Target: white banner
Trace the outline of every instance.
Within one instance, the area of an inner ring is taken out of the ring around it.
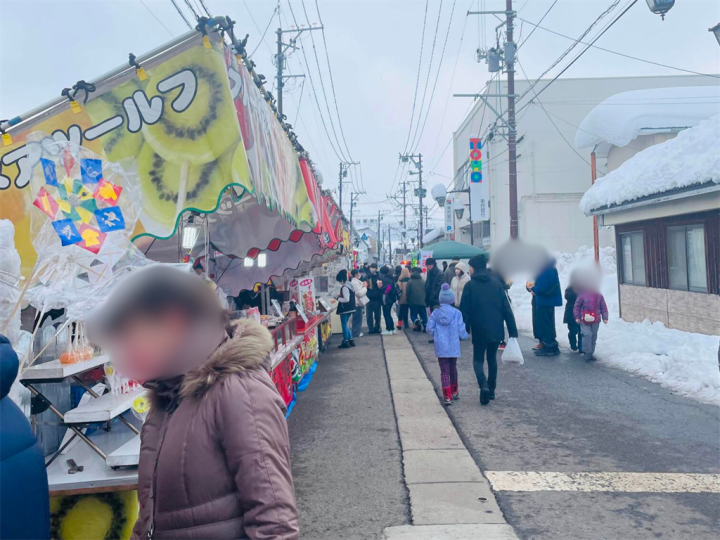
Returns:
[[[445,235],[452,235],[454,232],[454,226],[453,203],[453,197],[448,195],[446,198],[445,203],[444,209],[445,213]]]
[[[484,221],[489,220],[488,201],[489,196],[487,184],[484,179],[479,182],[470,182],[470,192],[471,220],[474,222]]]

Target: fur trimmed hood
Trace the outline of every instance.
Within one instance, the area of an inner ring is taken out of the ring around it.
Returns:
[[[165,410],[174,410],[184,398],[200,398],[214,385],[231,375],[238,374],[248,370],[269,369],[269,355],[273,346],[272,336],[267,328],[250,319],[239,319],[230,323],[226,328],[227,337],[217,348],[205,362],[183,375],[160,381],[149,381],[143,385],[151,392],[151,398],[154,404]]]
[[[269,368],[267,364],[273,345],[271,333],[266,327],[250,319],[239,319],[231,323],[228,327],[228,337],[202,365],[186,374],[183,378],[180,390],[181,399],[190,397],[199,398],[212,386],[227,376],[262,367]]]

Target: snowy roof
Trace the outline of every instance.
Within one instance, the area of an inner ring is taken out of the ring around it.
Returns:
[[[720,86],[689,86],[685,87],[657,88],[625,92],[614,95],[599,104],[585,117],[576,134],[575,145],[576,149],[590,148],[600,143],[605,142],[621,147],[627,145],[645,131],[649,132],[667,129],[693,127],[703,120],[720,113]]]
[[[681,132],[674,138],[663,143],[649,147],[629,159],[618,168],[597,181],[584,195],[580,202],[580,208],[586,215],[594,210],[624,203],[641,198],[691,186],[713,182],[720,185],[720,113],[694,127]]]

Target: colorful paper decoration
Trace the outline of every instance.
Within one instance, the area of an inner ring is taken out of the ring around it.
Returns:
[[[65,219],[52,222],[52,225],[60,238],[63,246],[79,243],[83,240],[78,230],[71,219]]]
[[[54,162],[50,160],[45,158],[40,159],[43,172],[44,176],[47,184],[53,186],[57,186],[57,176],[55,164]]]
[[[95,184],[102,180],[102,161],[99,159],[81,159],[80,162],[82,182],[86,184]]]
[[[99,181],[97,186],[92,196],[97,200],[101,200],[112,206],[116,206],[123,188],[103,179]]]
[[[51,195],[43,188],[41,188],[32,204],[49,216],[51,220],[54,220],[59,210],[59,205]]]
[[[95,216],[100,230],[105,233],[117,230],[123,230],[125,227],[125,223],[123,215],[119,207],[100,209],[95,211]]]
[[[80,225],[79,231],[82,241],[77,245],[95,254],[98,254],[104,242],[107,235],[96,228],[88,225]]]

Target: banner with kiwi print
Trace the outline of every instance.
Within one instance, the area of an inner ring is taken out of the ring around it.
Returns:
[[[30,236],[30,190],[28,186],[33,168],[40,163],[32,146],[43,142],[25,143],[29,134],[38,131],[52,134],[52,138],[73,141],[112,161],[137,170],[142,194],[142,213],[135,234],[167,239],[175,233],[179,216],[188,209],[210,214],[217,209],[226,188],[236,186],[235,192],[257,197],[257,202],[276,211],[278,218],[286,220],[295,228],[310,231],[316,226],[317,219],[302,178],[296,152],[266,103],[249,91],[242,95],[243,108],[236,105],[242,88],[253,90],[260,95],[245,68],[230,55],[235,64],[233,70],[229,70],[225,45],[214,39],[205,46],[199,33],[197,39],[187,43],[174,55],[165,55],[160,62],[149,62],[140,70],[117,77],[118,84],[98,84],[98,91],[90,93],[87,103],[80,101],[55,107],[29,128],[12,132],[12,142],[5,141],[0,150],[0,219],[10,219],[16,227],[16,244],[21,255],[24,274],[30,271],[36,259]],[[248,131],[244,115],[254,119]]]

